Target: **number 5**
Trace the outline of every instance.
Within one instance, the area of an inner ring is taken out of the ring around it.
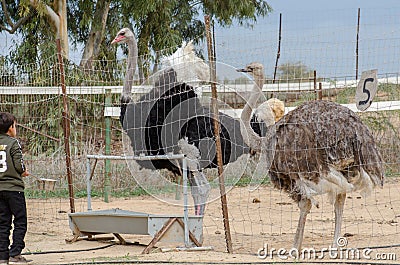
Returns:
[[[363,111],[367,110],[370,106],[377,91],[378,84],[377,75],[377,71],[376,69],[374,70],[370,70],[362,72],[361,78],[357,86],[355,97],[356,106],[358,110]]]

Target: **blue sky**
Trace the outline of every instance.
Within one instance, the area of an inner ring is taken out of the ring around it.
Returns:
[[[387,7],[400,7],[400,2],[397,0],[384,0],[380,1],[364,0],[337,0],[333,1],[321,0],[307,0],[303,1],[291,0],[287,1],[283,0],[269,0],[268,3],[272,6],[275,11],[280,12],[288,13],[288,15],[293,15],[299,10],[317,10],[334,9],[341,10],[339,9],[362,8],[380,8],[384,6]]]
[[[282,38],[280,63],[291,62],[301,62],[310,68],[317,70],[317,75],[334,78],[355,75],[355,58],[357,15],[359,7],[361,11],[359,53],[359,71],[378,68],[378,74],[386,73],[399,72],[400,52],[400,1],[396,0],[380,1],[365,0],[361,1],[346,0],[326,1],[317,0],[307,1],[294,1],[270,0],[270,4],[274,10],[272,14],[259,20],[253,29],[234,27],[228,29],[216,28],[217,56],[218,60],[236,67],[251,61],[261,61],[265,66],[267,75],[272,76],[276,59],[279,18],[279,13],[282,13]]]

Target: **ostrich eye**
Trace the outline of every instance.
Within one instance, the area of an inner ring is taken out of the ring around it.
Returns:
[[[120,35],[123,36],[125,35],[125,32],[121,32]]]

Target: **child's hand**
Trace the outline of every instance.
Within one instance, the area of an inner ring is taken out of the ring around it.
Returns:
[[[31,174],[27,171],[29,170],[25,170],[21,175],[23,176],[21,177],[26,177],[30,175]]]

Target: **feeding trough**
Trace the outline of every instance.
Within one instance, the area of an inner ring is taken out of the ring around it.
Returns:
[[[70,227],[73,233],[74,237],[66,241],[71,242],[75,242],[82,236],[91,236],[99,234],[106,234],[111,233],[120,240],[122,244],[126,243],[121,234],[127,234],[150,235],[152,239],[142,253],[148,253],[157,242],[161,242],[185,244],[185,248],[202,247],[203,237],[203,215],[189,216],[188,211],[188,206],[187,189],[188,185],[187,172],[187,162],[184,155],[181,154],[177,155],[141,156],[136,157],[132,156],[128,157],[124,156],[87,155],[87,197],[88,212],[72,213],[68,214]],[[115,209],[92,211],[91,202],[91,181],[93,172],[90,166],[90,158],[100,159],[127,160],[125,159],[142,160],[172,159],[182,159],[183,175],[183,215],[159,215]]]
[[[149,235],[153,238],[152,240],[143,251],[143,253],[149,253],[149,251],[157,242],[178,243],[184,243],[184,231],[185,227],[182,216],[177,215],[173,216],[169,215],[157,215],[139,212],[128,211],[119,209],[104,210],[83,212],[69,214],[69,223],[75,237],[72,241],[76,241],[79,236],[90,236],[100,234],[112,233],[123,243],[125,242],[120,234],[126,234]],[[203,216],[188,216],[188,223],[189,237],[193,244],[200,248],[203,240]]]
[[[37,186],[39,190],[50,191],[54,191],[55,187],[55,183],[58,181],[54,179],[45,178],[41,178],[37,176],[31,174],[30,176],[33,176],[36,180]]]

